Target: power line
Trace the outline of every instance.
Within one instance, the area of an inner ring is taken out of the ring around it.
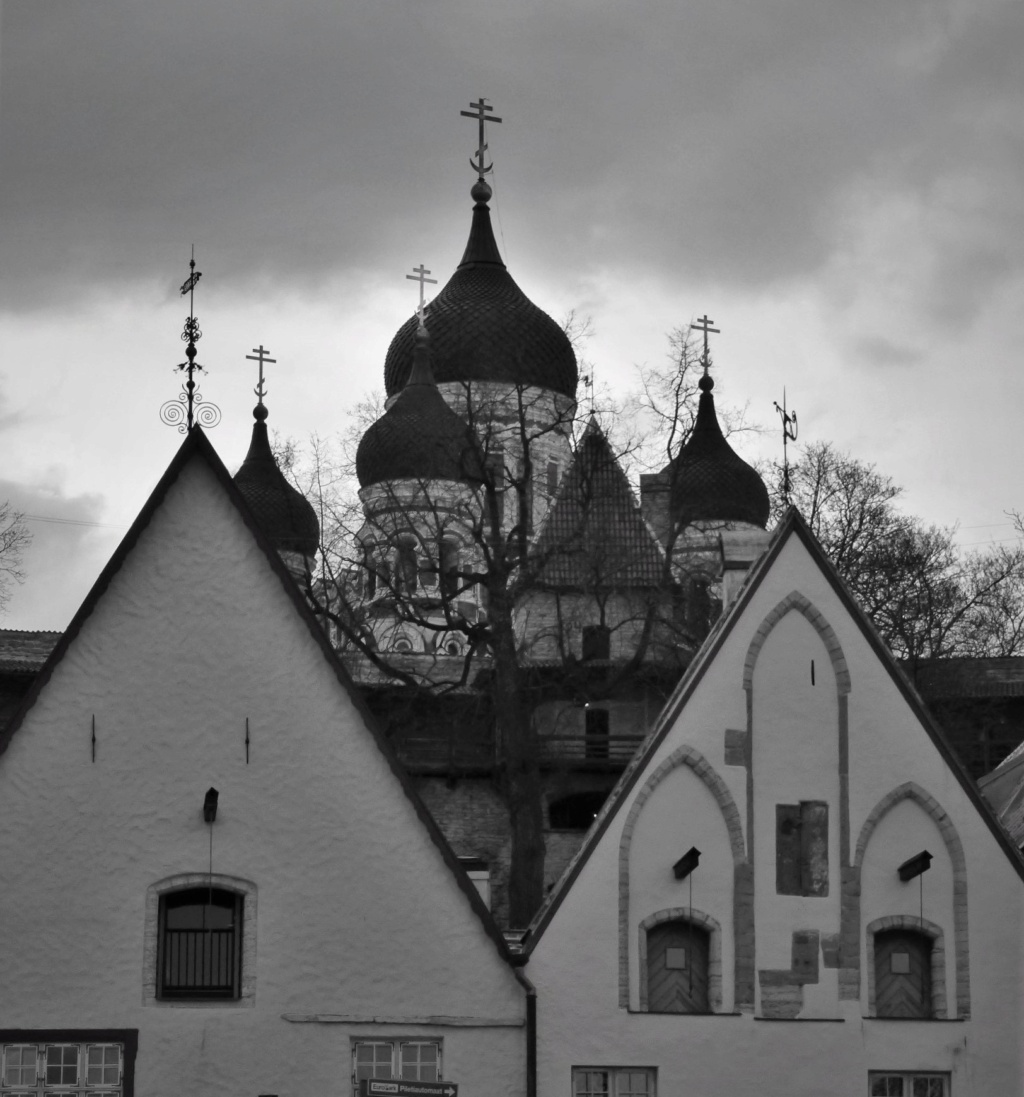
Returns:
[[[101,523],[93,521],[28,514],[23,514],[22,517],[27,520],[46,523],[98,528],[123,529],[129,528],[124,524]]]

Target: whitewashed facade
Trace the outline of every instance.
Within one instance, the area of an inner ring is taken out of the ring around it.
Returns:
[[[530,930],[526,971],[538,994],[538,1092],[553,1097],[756,1094],[760,1097],[989,1097],[1022,1095],[1022,863],[796,513],[789,513],[731,609],[706,642],[639,755],[609,800],[581,851]],[[925,851],[932,856],[927,870],[902,881],[898,869]],[[696,869],[674,868],[692,848],[700,851]]]
[[[0,1092],[163,1097],[196,1094],[350,1097],[356,1061],[365,1073],[401,1070],[424,1081],[438,1076],[459,1083],[461,1097],[517,1097],[525,1091],[526,993],[505,955],[504,942],[442,838],[376,734],[352,687],[282,564],[252,525],[244,504],[208,442],[197,430],[190,437],[72,624],[0,749]],[[222,917],[223,977],[209,945],[195,946],[199,973],[171,967],[171,951],[185,949],[192,908],[181,895],[228,897],[201,928],[211,942]],[[219,793],[215,822],[204,822],[204,802],[211,787]]]

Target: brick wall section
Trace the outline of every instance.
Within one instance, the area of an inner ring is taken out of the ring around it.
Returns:
[[[685,745],[676,749],[652,771],[634,799],[629,811],[620,840],[619,865],[619,1006],[629,1009],[629,860],[631,844],[637,821],[644,805],[655,789],[669,773],[681,766],[689,766],[706,785],[720,807],[727,826],[734,862],[734,914],[735,946],[738,958],[742,941],[749,944],[751,953],[754,931],[752,873],[749,888],[740,886],[746,883],[741,870],[749,869],[745,849],[739,810],[722,778],[699,752],[692,747]],[[741,998],[737,959],[736,1000],[738,1009]]]
[[[819,963],[818,959],[820,935],[818,930],[796,930],[792,936],[791,968],[787,970],[760,970],[759,975],[761,990],[761,1013],[764,1017],[776,1019],[791,1019],[798,1016],[803,1007],[803,986],[809,983],[816,984],[819,980]]]
[[[854,870],[857,876],[857,925],[860,920],[859,897],[860,885],[859,880],[868,841],[882,816],[903,799],[912,799],[930,815],[937,825],[948,850],[953,868],[953,901],[954,915],[953,940],[955,952],[956,1001],[957,1018],[968,1019],[971,1011],[970,998],[968,916],[967,869],[963,846],[952,820],[936,799],[914,782],[905,782],[884,796],[869,814],[860,832],[856,848]]]

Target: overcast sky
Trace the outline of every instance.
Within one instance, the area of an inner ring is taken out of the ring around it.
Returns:
[[[270,427],[296,438],[339,430],[352,403],[379,387],[388,341],[415,306],[415,287],[403,275],[422,262],[444,283],[459,260],[468,230],[476,125],[458,113],[483,94],[504,120],[490,131],[496,228],[508,268],[531,299],[559,320],[572,308],[594,319],[587,353],[601,382],[622,393],[635,384],[635,366],[665,361],[667,331],[705,312],[716,321],[716,395],[774,430],[736,443],[748,460],[777,454],[773,401],[786,389],[804,441],[830,440],[904,484],[906,508],[931,522],[960,525],[964,545],[1013,536],[1005,511],[1024,507],[1021,348],[1024,344],[1024,7],[1020,0],[714,0],[548,0],[544,3],[467,0],[3,0],[0,25],[0,495],[34,518],[27,576],[0,625],[63,629],[183,439],[158,419],[160,403],[177,395],[186,303],[177,293],[196,245],[202,392],[224,412],[211,438],[229,469],[241,463],[250,430],[255,372],[244,356],[262,342],[278,362],[268,368]]]

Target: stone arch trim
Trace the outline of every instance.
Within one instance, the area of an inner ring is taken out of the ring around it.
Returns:
[[[257,968],[256,938],[257,926],[257,889],[256,884],[243,878],[217,873],[194,872],[175,874],[148,885],[145,899],[142,982],[143,1005],[164,1008],[222,1008],[255,1007]],[[242,921],[242,968],[239,1000],[218,1002],[174,1001],[162,1001],[156,998],[156,985],[160,900],[163,895],[181,889],[206,885],[238,893],[244,897]]]
[[[876,934],[889,929],[911,929],[932,939],[931,965],[932,1013],[935,1018],[944,1019],[948,1017],[945,971],[945,948],[944,935],[941,926],[914,915],[899,914],[885,916],[871,921],[866,928],[866,970],[868,994],[867,1015],[877,1017],[874,943]]]
[[[640,922],[638,932],[639,982],[639,1007],[641,1011],[648,1011],[647,935],[650,929],[662,923],[673,921],[684,921],[707,930],[709,938],[708,977],[708,1003],[711,1013],[721,1012],[722,1006],[721,926],[719,922],[705,912],[689,907],[672,907],[654,913]]]
[[[931,817],[938,827],[951,860],[953,875],[953,944],[955,956],[956,1014],[958,1018],[970,1018],[970,1008],[967,869],[963,845],[952,819],[935,798],[914,782],[905,782],[884,796],[866,818],[858,838],[853,866],[859,888],[859,882],[867,845],[881,818],[897,804],[907,799],[914,801]],[[873,980],[872,970],[869,966],[868,979]]]
[[[734,864],[734,920],[737,937],[735,945],[738,955],[740,946],[740,933],[751,938],[754,932],[752,890],[746,903],[748,888],[740,886],[740,876],[749,868],[739,810],[725,782],[701,753],[687,744],[676,749],[651,772],[635,797],[628,813],[620,841],[619,859],[619,1003],[621,1008],[629,1008],[629,859],[632,839],[640,813],[657,786],[673,771],[682,766],[689,766],[704,783],[716,800],[726,823]]]
[[[766,616],[758,627],[750,643],[744,665],[743,686],[748,692],[752,687],[754,667],[761,650],[768,636],[781,619],[791,611],[800,612],[817,631],[829,655],[837,684],[837,693],[841,696],[849,694],[851,687],[851,677],[843,649],[836,633],[822,613],[799,591],[794,590],[782,600]]]

